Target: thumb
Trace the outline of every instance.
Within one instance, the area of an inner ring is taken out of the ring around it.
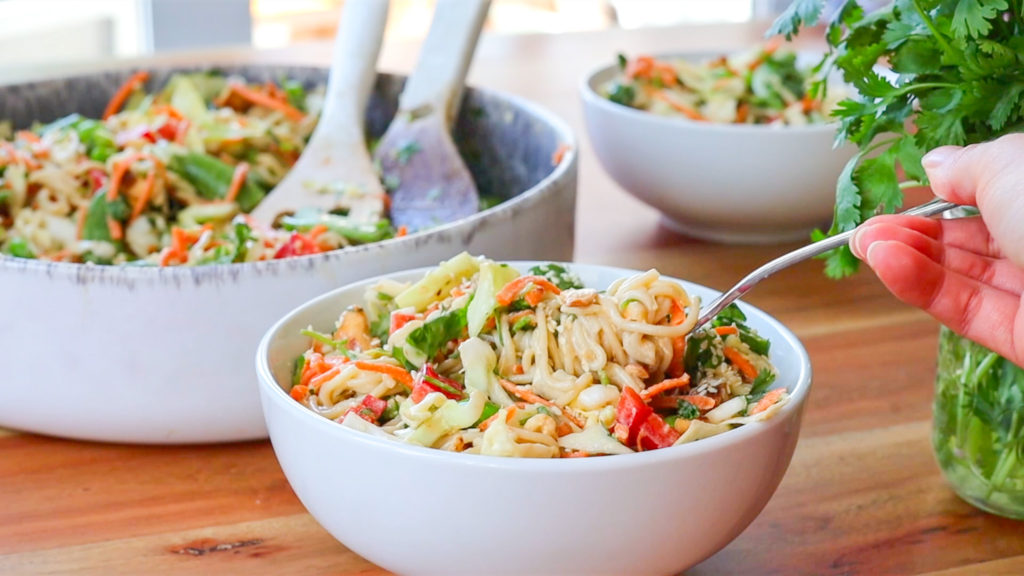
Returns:
[[[1019,224],[1024,221],[1024,134],[1011,134],[990,142],[964,147],[940,147],[928,153],[922,160],[933,191],[938,196],[959,204],[977,206],[996,244],[1009,259],[1020,266],[1024,266],[1024,227]]]

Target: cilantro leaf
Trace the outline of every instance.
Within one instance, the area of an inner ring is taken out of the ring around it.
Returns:
[[[775,381],[776,376],[772,371],[762,369],[758,374],[753,383],[749,395],[757,395],[765,393],[770,385]]]
[[[583,284],[579,277],[566,268],[556,263],[548,263],[530,268],[529,272],[534,275],[543,276],[557,286],[562,290],[584,288]]]
[[[442,314],[410,332],[405,342],[425,354],[428,359],[433,357],[449,342],[461,337],[467,326],[467,307]]]
[[[686,400],[679,400],[677,407],[677,415],[681,418],[692,420],[700,417],[700,410],[692,403]]]
[[[1008,7],[1006,0],[958,0],[950,28],[954,35],[958,38],[964,38],[968,37],[975,38],[986,36],[992,28],[990,21],[1003,13]]]
[[[778,17],[768,31],[766,36],[784,35],[788,40],[792,38],[802,26],[812,26],[818,23],[824,4],[824,0],[796,0]]]

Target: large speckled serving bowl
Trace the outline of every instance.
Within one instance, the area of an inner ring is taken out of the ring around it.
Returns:
[[[535,105],[504,94],[468,88],[455,129],[457,143],[481,191],[506,198],[501,204],[465,219],[410,236],[333,252],[279,261],[186,268],[115,267],[44,262],[0,256],[0,348],[5,368],[0,384],[0,427],[80,439],[141,443],[198,443],[262,438],[266,436],[251,356],[266,329],[292,308],[314,296],[354,281],[392,271],[434,264],[464,250],[505,258],[572,259],[577,159],[573,134],[561,121]],[[0,88],[0,119],[10,119],[16,128],[77,112],[98,117],[111,94],[132,71],[119,71]],[[367,130],[372,137],[382,134],[395,109],[403,78],[381,74],[367,114]],[[252,66],[219,69],[258,81],[291,77],[313,86],[326,82],[326,69]],[[162,85],[172,70],[152,70],[151,85]],[[552,154],[563,144],[571,150],[553,167]]]
[[[787,388],[792,399],[772,418],[689,444],[635,454],[552,460],[519,459],[449,452],[398,442],[354,430],[314,413],[288,395],[294,360],[310,343],[299,331],[308,325],[320,330],[330,329],[342,309],[361,302],[370,280],[341,288],[305,304],[283,317],[265,336],[256,355],[262,402],[274,451],[293,490],[315,519],[332,535],[356,553],[386,569],[404,575],[674,575],[712,555],[738,536],[759,514],[781,482],[796,447],[803,411],[813,382],[808,354],[794,334],[766,313],[741,303],[750,325],[771,342],[771,359],[779,373],[775,386]],[[566,264],[588,287],[601,288],[636,271],[592,265]],[[686,290],[708,302],[717,292],[685,281]],[[426,270],[414,270],[388,276],[406,282],[421,278]],[[537,262],[510,262],[521,271]]]

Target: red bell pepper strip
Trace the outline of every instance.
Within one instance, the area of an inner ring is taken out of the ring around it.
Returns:
[[[464,389],[462,385],[456,381],[439,375],[436,371],[430,364],[426,364],[421,372],[420,372],[414,385],[410,397],[413,402],[418,402],[432,392],[439,392],[449,399],[462,400],[465,396]]]
[[[636,438],[637,449],[641,451],[664,448],[672,445],[680,438],[680,433],[670,426],[658,414],[650,413],[641,425]]]
[[[354,413],[358,416],[371,423],[376,423],[386,409],[387,402],[371,394],[367,394],[360,403],[349,408],[341,418],[343,420],[348,413]]]
[[[637,436],[642,426],[646,423],[648,416],[653,415],[653,409],[647,405],[636,391],[626,386],[620,396],[616,411],[616,419],[613,431],[614,437],[627,446],[634,446],[637,440]]]
[[[289,239],[274,255],[274,259],[278,259],[319,253],[321,251],[318,245],[312,240],[305,235],[300,233],[293,233]]]
[[[389,335],[400,329],[409,322],[417,318],[417,314],[396,311],[391,313]]]

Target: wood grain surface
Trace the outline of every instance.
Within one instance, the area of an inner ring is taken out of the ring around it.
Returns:
[[[823,278],[819,262],[807,262],[785,271],[759,286],[747,299],[790,326],[809,350],[814,372],[814,385],[797,451],[784,481],[760,517],[733,544],[686,573],[693,575],[742,574],[816,575],[897,574],[968,575],[1024,574],[1024,524],[985,514],[960,501],[945,484],[930,449],[930,416],[935,370],[937,323],[890,297],[869,272],[839,283]],[[334,541],[305,511],[289,487],[267,442],[185,447],[152,447],[83,443],[6,431],[0,434],[0,574],[128,574],[373,575],[385,573]],[[572,124],[580,140],[580,190],[577,215],[576,260],[636,268],[656,267],[664,272],[723,290],[759,264],[797,246],[725,246],[694,241],[660,226],[658,213],[627,195],[604,174],[586,140],[576,89],[584,73],[622,52],[730,51],[758,42],[764,25],[750,24],[541,36],[483,37],[469,79],[471,84],[512,92],[543,104]],[[272,52],[228,51],[161,58],[161,62],[277,62],[327,64],[328,45],[308,45]],[[417,45],[385,45],[381,68],[406,72],[415,61]]]

